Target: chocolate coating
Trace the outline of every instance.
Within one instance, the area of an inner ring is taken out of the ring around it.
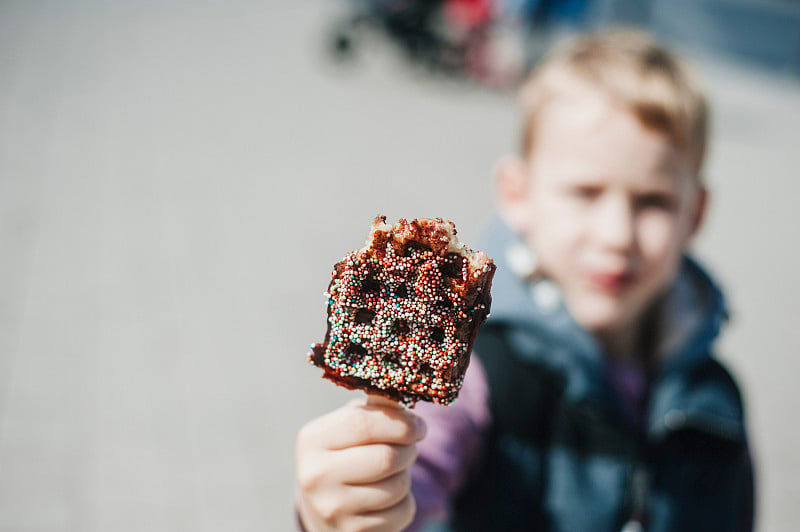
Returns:
[[[374,222],[366,247],[350,253],[335,266],[328,289],[328,326],[324,341],[313,346],[308,360],[324,370],[323,377],[349,389],[360,389],[387,397],[407,405],[412,405],[419,400],[448,404],[457,398],[469,360],[469,355],[478,330],[488,315],[491,303],[490,288],[496,265],[484,254],[473,251],[458,243],[454,224],[439,219],[401,220],[391,228],[385,222],[385,217],[377,217]]]
[[[328,328],[323,342],[313,346],[308,361],[324,369],[323,377],[347,388],[364,390],[410,405],[420,400],[447,404],[453,401],[461,388],[475,336],[488,315],[491,304],[490,288],[496,265],[487,256],[458,244],[454,225],[441,219],[401,220],[392,227],[385,224],[386,217],[377,217],[374,222],[366,247],[350,253],[335,265],[328,289]]]

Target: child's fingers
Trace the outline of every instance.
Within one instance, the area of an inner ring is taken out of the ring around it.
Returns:
[[[313,446],[331,449],[342,449],[358,445],[377,443],[389,443],[403,445],[413,444],[424,436],[425,432],[424,422],[417,416],[404,410],[391,407],[382,408],[361,403],[362,404],[349,404],[311,422],[302,429],[298,437],[298,444],[302,445],[306,442]]]
[[[298,458],[296,465],[296,477],[301,491],[312,493],[326,486],[337,486],[365,484],[381,481],[410,467],[417,458],[416,446],[402,446],[387,444],[370,444],[332,451],[310,452]]]
[[[354,513],[359,513],[377,511],[390,508],[401,502],[410,492],[411,484],[411,476],[408,469],[381,480],[370,484],[348,485],[349,512]]]
[[[417,455],[416,446],[381,444],[373,444],[343,449],[328,453],[330,462],[329,466],[332,474],[344,484],[366,484],[380,481],[396,474],[410,467],[416,459]]]
[[[350,404],[306,424],[298,435],[296,454],[296,476],[300,491],[299,508],[304,521],[322,529],[343,530],[402,530],[413,517],[415,505],[410,495],[410,474],[408,469],[417,458],[416,443],[424,434],[424,426],[417,417],[394,404],[362,400],[355,404]]]
[[[412,495],[408,492],[396,503],[385,508],[358,513],[350,513],[339,507],[322,505],[313,511],[313,515],[309,515],[307,510],[307,517],[312,517],[312,522],[317,524],[317,528],[328,530],[353,530],[375,532],[397,532],[405,529],[412,521],[416,511],[416,504]]]
[[[356,516],[354,519],[358,521],[356,529],[372,532],[394,532],[405,529],[412,521],[416,512],[416,505],[413,495],[409,494],[396,505],[386,509]]]
[[[411,479],[409,471],[404,471],[375,483],[364,485],[345,485],[336,491],[328,492],[325,496],[317,498],[316,511],[326,522],[333,523],[354,516],[372,513],[392,508],[406,498],[410,492]]]

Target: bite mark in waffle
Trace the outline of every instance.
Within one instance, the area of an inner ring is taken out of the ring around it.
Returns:
[[[485,253],[473,251],[458,241],[454,224],[440,218],[432,219],[400,220],[393,226],[388,225],[383,215],[374,220],[365,248],[350,253],[335,266],[326,295],[328,299],[328,325],[324,342],[314,345],[309,356],[310,362],[324,369],[323,377],[349,389],[360,389],[387,397],[410,407],[419,400],[448,404],[454,400],[461,386],[477,331],[488,315],[491,303],[490,288],[496,266]]]

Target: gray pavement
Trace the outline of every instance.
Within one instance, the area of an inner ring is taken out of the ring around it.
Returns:
[[[361,243],[372,217],[442,216],[455,220],[466,242],[475,242],[492,211],[488,175],[497,156],[513,149],[517,122],[510,98],[411,75],[389,51],[376,45],[359,69],[336,69],[319,51],[329,2],[86,2],[0,2],[0,531],[290,531],[294,433],[303,422],[352,396],[326,382],[304,362],[305,350],[324,333],[324,292],[332,263]],[[735,316],[721,350],[745,386],[759,470],[761,530],[794,530],[800,527],[798,427],[792,420],[799,401],[800,314],[798,233],[800,85],[796,82],[698,58],[716,103],[715,135],[707,177],[715,190],[712,215],[696,249],[729,289]]]

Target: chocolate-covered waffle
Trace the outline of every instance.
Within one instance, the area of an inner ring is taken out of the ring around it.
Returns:
[[[326,296],[328,300],[328,326],[324,341],[313,346],[309,358],[310,362],[324,369],[324,377],[350,389],[360,389],[387,397],[406,405],[412,405],[419,400],[448,404],[454,400],[460,389],[477,331],[488,315],[491,303],[490,288],[496,266],[485,253],[473,251],[458,241],[454,224],[441,218],[431,219],[401,220],[392,227],[382,215],[374,220],[364,248],[352,252],[335,265]]]

